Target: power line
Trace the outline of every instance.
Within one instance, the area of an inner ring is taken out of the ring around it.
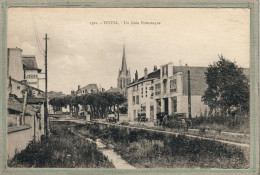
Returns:
[[[38,35],[36,35],[38,39],[41,49],[44,51],[43,47],[40,41],[38,31],[37,25],[35,21],[35,16],[33,15],[35,27],[36,29],[36,34]]]
[[[43,52],[45,51],[43,49],[40,41],[38,35],[37,27],[34,20],[34,16],[33,18],[34,26],[34,31],[37,44],[40,51],[43,56],[45,54]]]
[[[44,51],[42,47],[41,43],[38,36],[37,27],[35,23],[34,17],[32,12],[31,10],[31,14],[33,23],[33,27],[36,41],[38,48],[41,54],[44,55]]]

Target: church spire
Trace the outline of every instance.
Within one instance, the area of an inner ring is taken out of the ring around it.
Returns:
[[[122,61],[121,72],[125,72],[126,75],[127,71],[127,67],[125,53],[125,44],[123,47],[123,54]]]

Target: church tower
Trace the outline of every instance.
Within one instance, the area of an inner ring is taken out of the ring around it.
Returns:
[[[131,83],[131,79],[130,70],[131,69],[127,70],[127,66],[125,52],[125,46],[123,46],[123,53],[122,60],[121,71],[119,68],[119,73],[117,81],[117,88],[124,89],[124,93],[125,92],[126,86]]]

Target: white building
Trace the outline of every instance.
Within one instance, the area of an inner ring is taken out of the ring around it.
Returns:
[[[27,55],[28,56],[23,55],[22,58],[23,67],[24,71],[24,79],[27,80],[27,84],[33,87],[38,88],[39,88],[39,80],[38,75],[41,71],[42,70],[38,68],[35,56]]]
[[[97,84],[89,84],[83,87],[80,87],[80,85],[78,85],[78,90],[76,91],[76,95],[80,96],[84,94],[93,93],[95,93],[99,91]]]
[[[156,118],[156,114],[160,112],[164,112],[169,115],[176,113],[185,113],[188,118],[188,69],[190,72],[191,104],[191,117],[199,116],[202,114],[207,113],[208,109],[207,105],[204,104],[201,98],[207,88],[207,85],[204,79],[206,70],[206,67],[173,66],[172,63],[167,63],[169,64],[162,65],[158,71],[155,67],[153,72],[148,74],[147,69],[144,70],[144,77],[138,79],[137,76],[134,82],[127,86],[128,98],[128,114],[129,120],[133,121],[138,118],[138,113],[145,112],[147,117],[149,121],[153,122]]]

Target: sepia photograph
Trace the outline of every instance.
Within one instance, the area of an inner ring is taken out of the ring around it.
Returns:
[[[18,169],[25,172],[57,169],[81,170],[86,173],[90,170],[95,170],[131,172],[158,170],[169,173],[173,170],[192,170],[197,173],[204,169],[215,172],[230,170],[249,172],[256,171],[256,137],[257,107],[251,107],[258,102],[255,86],[257,58],[254,57],[252,39],[252,7],[244,5],[235,7],[215,8],[204,7],[134,8],[51,6],[5,6],[6,29],[4,53],[5,65],[4,73],[5,97],[4,134],[3,145],[4,163],[6,171]]]

